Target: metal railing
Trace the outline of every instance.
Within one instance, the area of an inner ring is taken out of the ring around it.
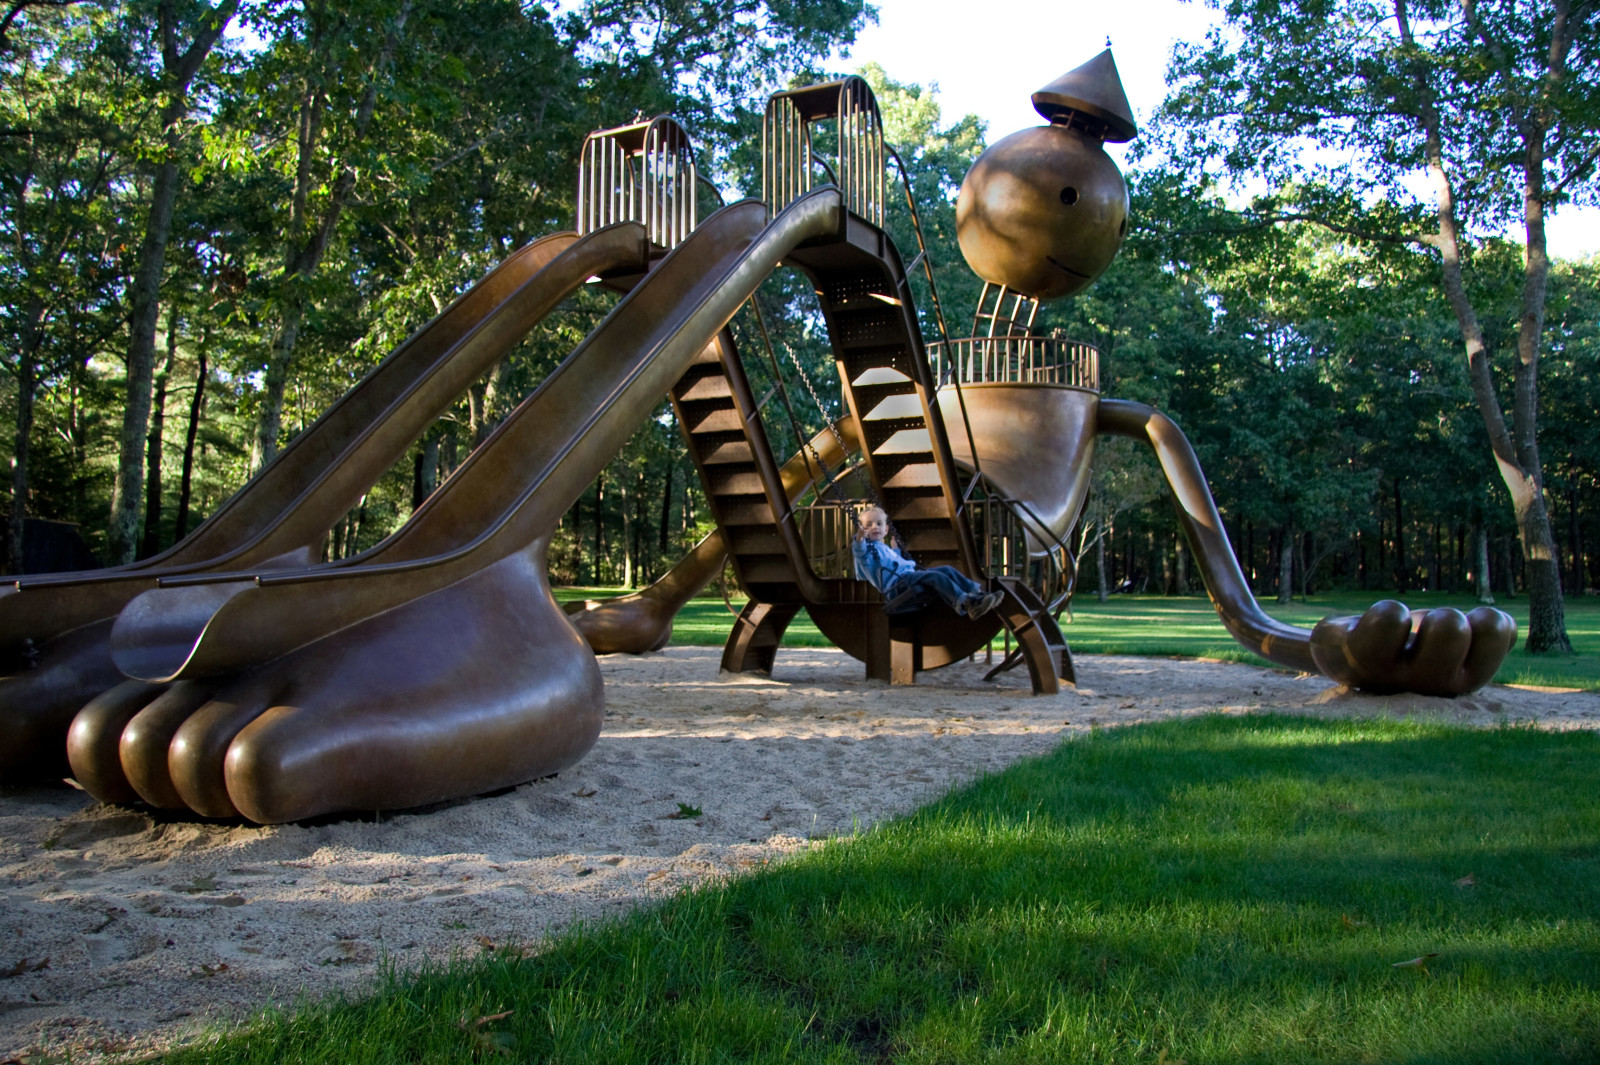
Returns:
[[[762,196],[771,217],[815,186],[818,166],[826,170],[828,179],[839,187],[847,209],[882,229],[885,220],[886,156],[881,115],[870,85],[858,75],[779,93],[769,98],[762,125]],[[832,165],[814,150],[812,130],[813,124],[836,119],[838,150]]]
[[[1091,345],[1058,338],[1029,336],[995,336],[957,339],[946,344],[929,344],[928,350],[935,377],[941,384],[953,381],[968,385],[990,383],[1063,385],[1099,392],[1099,351]]]
[[[658,116],[650,121],[591,133],[584,142],[578,171],[576,229],[580,236],[619,222],[634,221],[644,225],[652,243],[671,250],[697,226],[697,187],[699,179],[693,143],[681,126],[669,116]]]
[[[1076,561],[1067,543],[1055,535],[1025,501],[1003,496],[979,474],[975,490],[970,486],[965,507],[979,554],[990,576],[1005,576],[1018,579],[1031,588],[1052,616],[1056,616],[1069,605],[1076,581]]]

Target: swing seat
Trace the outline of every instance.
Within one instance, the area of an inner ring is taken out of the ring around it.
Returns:
[[[939,600],[937,592],[925,585],[909,584],[891,596],[885,597],[882,608],[884,614],[892,619],[905,620],[920,614]]]

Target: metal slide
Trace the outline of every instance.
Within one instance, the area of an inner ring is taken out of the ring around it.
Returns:
[[[8,676],[0,677],[0,782],[61,776],[67,771],[65,738],[74,714],[93,697],[119,686],[125,700],[139,697],[112,663],[109,641],[113,618],[131,599],[169,577],[222,570],[287,568],[311,564],[323,536],[446,407],[556,305],[594,275],[644,270],[649,247],[643,226],[625,222],[580,238],[570,232],[550,236],[523,246],[394,351],[187,538],[164,553],[138,563],[109,570],[21,578],[0,587],[0,662],[9,662]]]
[[[650,272],[598,327],[394,535],[362,556],[307,569],[172,578],[128,604],[112,631],[113,659],[127,675],[172,687],[142,706],[109,693],[80,712],[68,741],[78,778],[102,799],[140,796],[158,806],[185,806],[203,814],[282,823],[336,810],[402,808],[502,787],[558,770],[580,758],[597,738],[603,714],[599,666],[550,594],[545,565],[549,536],[571,505],[772,270],[799,245],[836,240],[846,227],[839,191],[828,186],[800,197],[768,224],[762,203],[746,200],[715,213]]]

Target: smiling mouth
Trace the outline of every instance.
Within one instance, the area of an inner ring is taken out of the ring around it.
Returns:
[[[1046,255],[1047,261],[1062,271],[1075,278],[1086,281],[1091,279],[1087,275],[1072,269],[1059,261],[1052,256]]]

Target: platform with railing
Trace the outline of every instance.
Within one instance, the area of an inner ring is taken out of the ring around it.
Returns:
[[[1059,385],[1099,392],[1099,351],[1092,345],[1060,338],[1031,336],[994,336],[966,338],[926,345],[936,380],[942,383],[955,380],[964,385],[987,384],[1040,384]]]

